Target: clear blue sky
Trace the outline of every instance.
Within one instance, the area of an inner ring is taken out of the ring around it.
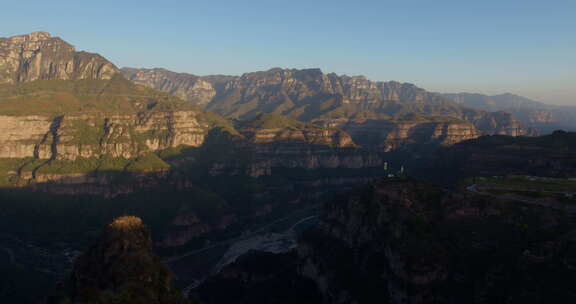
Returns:
[[[201,75],[214,74],[235,74],[278,67],[295,68],[318,67],[327,72],[352,75],[363,74],[374,80],[395,80],[414,83],[429,90],[447,92],[516,93],[551,103],[576,104],[576,0],[517,0],[450,1],[434,0],[326,1],[321,0],[261,1],[205,1],[136,1],[126,0],[106,1],[5,1],[0,12],[0,36],[4,37],[36,31],[47,31],[75,45],[78,49],[100,53],[121,67],[163,67],[171,70]]]

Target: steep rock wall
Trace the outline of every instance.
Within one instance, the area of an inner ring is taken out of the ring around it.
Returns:
[[[430,144],[451,145],[461,141],[479,137],[481,133],[470,123],[463,121],[432,122],[398,121],[376,120],[352,120],[345,118],[323,122],[322,123],[330,126],[337,127],[347,132],[354,140],[359,145],[369,148],[375,148],[380,151],[387,152],[412,144]]]
[[[41,159],[63,159],[70,160],[108,155],[112,157],[134,158],[146,152],[160,150],[181,145],[192,146],[197,146],[201,145],[208,130],[209,126],[198,119],[199,112],[193,111],[171,111],[167,112],[146,112],[130,114],[68,114],[53,118],[41,116],[0,116],[0,128],[7,131],[0,134],[0,158],[22,158],[33,157]]]

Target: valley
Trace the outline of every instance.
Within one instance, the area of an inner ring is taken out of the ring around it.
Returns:
[[[550,129],[567,121],[545,113],[529,116],[522,107],[541,106],[514,96],[478,96],[433,93],[408,82],[373,81],[364,76],[337,75],[316,68],[296,69],[276,68],[233,76],[218,75],[200,76],[161,69],[119,68],[101,55],[79,51],[69,43],[44,31],[0,39],[0,242],[0,267],[6,275],[0,282],[0,296],[10,303],[108,303],[199,303],[372,303],[375,298],[387,303],[518,303],[530,298],[575,299],[569,286],[575,277],[573,264],[576,160],[575,133]],[[23,292],[32,286],[36,293]]]

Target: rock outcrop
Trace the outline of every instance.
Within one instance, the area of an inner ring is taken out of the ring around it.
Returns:
[[[71,276],[63,297],[72,303],[156,303],[161,304],[176,303],[186,303],[177,290],[173,288],[171,275],[166,266],[162,264],[159,257],[154,254],[152,243],[149,232],[140,218],[132,216],[125,216],[116,219],[106,227],[99,242],[82,255],[78,257],[74,264]]]
[[[54,79],[67,80],[90,79],[110,79],[119,71],[115,66],[100,55],[84,52],[77,52],[74,47],[57,37],[53,37],[47,32],[36,32],[29,34],[0,39],[0,84],[11,84],[41,80],[49,80]]]

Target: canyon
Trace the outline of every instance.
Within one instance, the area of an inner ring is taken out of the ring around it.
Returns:
[[[1,39],[0,46],[3,55],[0,67],[4,77],[1,81],[0,126],[7,131],[0,135],[0,158],[47,160],[44,165],[60,161],[76,162],[87,159],[133,159],[170,149],[193,148],[203,145],[206,135],[215,128],[224,128],[233,135],[246,138],[240,146],[255,145],[251,149],[258,155],[249,175],[260,176],[276,166],[312,168],[325,167],[360,167],[381,165],[382,161],[357,160],[368,153],[379,154],[418,145],[449,145],[485,134],[527,135],[534,133],[520,124],[513,116],[502,112],[490,113],[463,107],[452,101],[407,83],[387,82],[373,82],[362,76],[353,77],[325,74],[318,69],[296,70],[279,69],[245,74],[239,77],[218,75],[201,77],[170,72],[162,69],[119,69],[100,55],[76,51],[74,46],[43,31]],[[274,119],[281,120],[281,115],[308,125],[304,128],[263,128],[255,131],[242,130],[242,121],[232,122],[206,111],[216,112],[228,118],[252,119],[263,113],[275,114]],[[284,162],[279,155],[297,154],[320,146],[332,147],[311,152],[320,155],[309,159]],[[345,149],[350,160],[340,160],[334,157],[334,148]],[[141,87],[140,84],[172,94],[176,97]],[[217,172],[224,165],[219,163],[212,172]],[[40,167],[31,169],[33,178]],[[129,84],[121,74],[138,85]],[[200,105],[204,110],[189,104]],[[235,164],[228,171],[235,171]],[[23,169],[11,168],[11,172]]]
[[[570,223],[571,215],[548,208],[523,204],[516,201],[489,197],[463,191],[447,191],[433,185],[409,179],[387,179],[372,182],[365,186],[342,195],[324,205],[318,225],[304,232],[295,251],[277,254],[254,252],[226,267],[199,287],[199,297],[209,303],[228,303],[233,299],[238,303],[268,303],[288,299],[293,302],[306,303],[428,303],[518,303],[530,300],[541,303],[551,299],[567,304],[574,296],[569,287],[574,278],[573,257],[575,248],[574,225]],[[288,284],[297,292],[288,292],[283,288]],[[266,286],[274,288],[275,292],[268,292]]]
[[[574,281],[574,216],[555,209],[509,201],[463,189],[460,180],[472,176],[531,174],[561,178],[574,176],[574,133],[558,132],[536,138],[541,125],[559,122],[558,114],[543,111],[528,113],[511,105],[536,106],[527,102],[508,102],[513,96],[438,95],[409,83],[373,81],[363,76],[328,74],[318,69],[273,69],[234,76],[219,75],[199,76],[160,69],[119,68],[100,55],[78,51],[70,44],[44,31],[0,39],[0,159],[0,229],[10,234],[0,239],[2,247],[17,244],[21,256],[24,243],[41,250],[29,256],[58,256],[94,244],[72,263],[72,270],[60,295],[72,301],[128,301],[134,297],[145,303],[183,303],[168,271],[154,251],[173,262],[192,253],[208,251],[213,255],[180,264],[187,270],[205,267],[219,255],[215,252],[247,236],[258,238],[260,233],[288,230],[301,238],[278,254],[245,251],[214,273],[202,273],[203,282],[178,281],[191,295],[209,303],[374,303],[374,299],[390,303],[518,303],[533,299],[572,298],[570,283]],[[30,271],[53,275],[64,268],[56,262],[41,269],[31,262]],[[303,220],[313,218],[310,228],[302,232],[290,231]],[[116,219],[99,234],[102,224],[125,214],[141,215]],[[11,260],[26,261],[9,250]],[[440,185],[413,180],[410,176],[426,179]]]

